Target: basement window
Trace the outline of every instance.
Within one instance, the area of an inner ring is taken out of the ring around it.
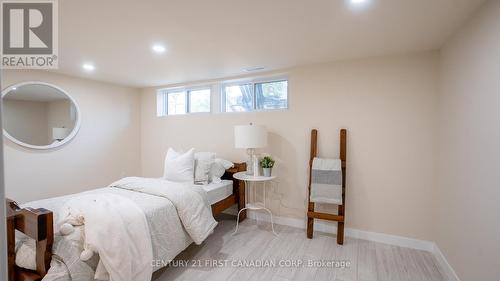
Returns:
[[[157,115],[158,117],[170,115],[180,115],[190,113],[207,113],[211,112],[211,87],[198,87],[194,88],[185,88],[163,89],[157,91]]]
[[[227,82],[222,84],[221,91],[221,111],[226,112],[245,112],[256,111],[279,110],[288,109],[288,80],[284,79],[276,79],[274,80],[269,80],[250,82],[246,81],[238,82]]]

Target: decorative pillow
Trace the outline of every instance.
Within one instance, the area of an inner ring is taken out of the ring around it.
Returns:
[[[169,148],[165,159],[164,174],[163,178],[167,180],[179,182],[193,182],[194,176],[194,149],[191,149],[185,153],[177,152],[171,148]]]
[[[195,183],[208,184],[208,183],[210,179],[210,170],[211,166],[214,162],[215,158],[215,153],[209,152],[198,152],[194,154],[195,162],[195,180],[194,178]]]
[[[222,182],[221,181],[221,178],[224,174],[226,169],[224,167],[221,163],[217,162],[213,162],[210,168],[210,176],[211,182],[218,183]]]
[[[226,169],[232,168],[234,165],[235,164],[230,161],[224,159],[218,158],[217,159],[216,157],[215,162],[221,163],[219,164],[223,164],[221,165]]]
[[[224,174],[226,169],[228,169],[234,166],[235,165],[231,162],[220,158],[216,158],[210,169],[210,176],[211,182],[213,182],[217,183],[221,182],[221,178]]]

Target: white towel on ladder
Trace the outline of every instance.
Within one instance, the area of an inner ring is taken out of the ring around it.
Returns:
[[[343,204],[342,197],[342,178],[341,159],[330,159],[314,158],[313,161],[311,175],[311,184],[310,201],[316,203],[324,203],[341,205]]]

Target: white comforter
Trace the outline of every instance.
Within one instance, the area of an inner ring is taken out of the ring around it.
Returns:
[[[78,197],[90,195],[99,197],[109,193],[128,198],[136,204],[145,214],[149,228],[153,251],[153,271],[166,265],[192,242],[200,243],[215,229],[216,223],[211,214],[209,205],[206,201],[206,194],[201,188],[197,189],[191,186],[159,180],[139,178],[126,178],[113,184],[114,188],[110,187],[96,189],[82,193],[30,202],[21,207],[44,208],[54,211],[54,222],[62,221],[64,213],[62,206],[70,200],[77,200]],[[69,236],[60,236],[57,232],[55,237],[54,254],[50,270],[44,280],[50,281],[69,280],[92,280],[100,258],[96,255],[88,262],[80,261],[79,254],[83,249],[83,245],[78,238],[84,227],[77,227],[75,232]],[[18,265],[27,268],[34,268],[34,245],[31,240],[27,239],[18,233],[20,238],[16,251],[18,255],[16,261]]]
[[[206,192],[200,187],[191,185],[193,184],[172,182],[161,179],[133,177],[126,177],[110,185],[112,187],[116,187],[133,191],[140,192],[163,197],[169,199],[175,206],[185,229],[196,244],[201,244],[213,231],[217,224],[213,216]]]
[[[63,223],[66,218],[84,217],[84,233],[82,239],[89,249],[99,254],[100,260],[95,273],[95,279],[121,281],[150,280],[152,273],[151,265],[153,257],[151,237],[145,214],[134,202],[123,196],[110,193],[91,193],[78,196],[66,202],[62,209],[63,220],[59,224]]]

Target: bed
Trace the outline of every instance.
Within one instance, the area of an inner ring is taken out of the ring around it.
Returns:
[[[11,200],[7,200],[8,210],[7,224],[8,252],[8,281],[19,280],[49,280],[64,280],[65,274],[69,276],[80,276],[79,280],[84,280],[99,267],[99,257],[95,256],[85,262],[79,261],[68,248],[74,248],[76,242],[67,237],[63,237],[58,234],[54,235],[54,223],[59,220],[57,212],[52,212],[57,206],[58,202],[71,200],[72,195],[36,201],[20,206]],[[186,228],[180,221],[176,207],[168,199],[143,192],[136,192],[120,188],[106,187],[83,193],[95,195],[104,192],[121,196],[125,196],[132,201],[141,209],[147,219],[151,240],[153,256],[152,270],[155,271],[165,266],[193,242],[192,236],[188,235]],[[211,207],[211,211],[214,216],[237,203],[239,209],[244,208],[244,183],[234,179],[232,175],[237,172],[246,170],[244,162],[226,170],[221,182],[201,186],[205,192]],[[24,254],[20,253],[21,246],[32,250],[35,257],[30,266],[26,266],[26,259],[23,263]],[[246,214],[242,214],[239,219],[244,219]],[[17,251],[20,255],[15,257]],[[15,230],[20,231],[15,235]]]

